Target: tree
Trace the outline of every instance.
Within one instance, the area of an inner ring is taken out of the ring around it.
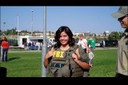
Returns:
[[[120,32],[111,32],[109,36],[108,35],[108,39],[113,40],[119,40],[121,37],[122,33]]]
[[[2,35],[2,32],[0,28],[0,35]]]

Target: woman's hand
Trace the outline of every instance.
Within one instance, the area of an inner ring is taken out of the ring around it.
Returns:
[[[78,55],[75,53],[73,53],[72,56],[73,60],[76,61],[78,60]]]
[[[46,55],[46,59],[48,59],[53,56],[54,49],[53,46],[49,52],[48,50],[48,53]]]
[[[48,53],[45,55],[44,64],[45,67],[46,69],[49,63],[49,58],[51,58],[53,56],[54,48],[51,48],[50,52],[49,50]]]

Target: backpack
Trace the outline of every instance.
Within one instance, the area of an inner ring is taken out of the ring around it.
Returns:
[[[70,47],[70,49],[64,52],[59,49],[54,48],[56,49],[55,53],[56,57],[53,56],[52,59],[51,59],[49,64],[48,67],[47,72],[48,70],[47,76],[50,77],[82,77],[84,73],[84,71],[79,65],[75,63],[71,56],[73,52],[75,52],[77,48],[79,48],[81,52],[80,51],[80,55],[82,54],[84,57],[85,55],[83,55],[84,52],[82,48],[80,46],[76,45],[72,47]],[[60,57],[62,58],[57,58]]]

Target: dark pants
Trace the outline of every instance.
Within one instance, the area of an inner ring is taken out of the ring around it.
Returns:
[[[121,73],[116,73],[116,76],[114,77],[119,78],[128,78],[128,76],[120,74]]]
[[[2,62],[7,61],[8,53],[8,49],[7,48],[3,48],[2,51]]]

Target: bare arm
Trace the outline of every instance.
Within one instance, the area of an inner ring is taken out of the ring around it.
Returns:
[[[45,56],[44,59],[44,65],[46,69],[49,63],[49,57],[50,59],[53,55],[54,48],[53,48],[49,51],[48,52]]]
[[[90,51],[90,47],[89,49],[88,43],[85,43],[86,51],[88,54]]]
[[[72,57],[77,64],[84,69],[90,69],[91,66],[87,63],[83,61],[80,60],[80,56],[78,48],[75,53],[72,54]]]
[[[81,67],[84,69],[90,69],[90,65],[89,64],[78,59],[73,60]]]

